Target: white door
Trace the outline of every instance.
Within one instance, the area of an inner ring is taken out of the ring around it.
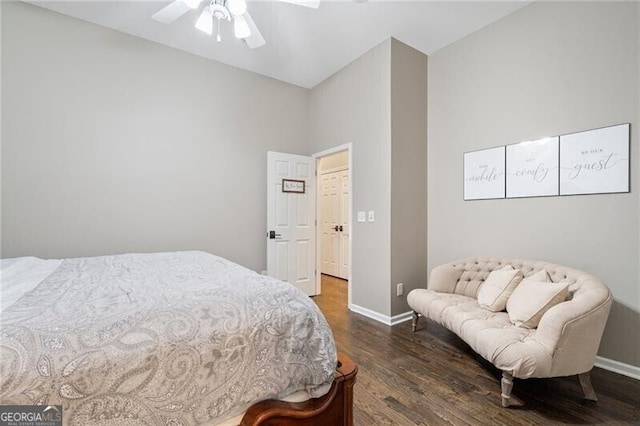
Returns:
[[[321,233],[321,272],[348,280],[349,271],[349,170],[340,170],[341,171],[328,172],[321,175],[321,206],[320,211]]]
[[[316,295],[315,273],[315,158],[269,151],[267,156],[267,274],[290,283],[310,295]]]
[[[339,177],[338,173],[326,173],[321,175],[321,206],[320,210],[321,236],[321,273],[335,276],[339,276],[339,246],[340,242],[339,237],[340,210],[339,187]]]

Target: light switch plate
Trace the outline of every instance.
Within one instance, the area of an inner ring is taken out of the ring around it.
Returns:
[[[357,214],[357,222],[363,223],[361,222],[366,222],[366,212],[364,211],[358,211]]]
[[[370,222],[374,222],[375,218],[374,216],[374,212],[375,211],[371,210],[369,211],[368,212],[368,221]]]

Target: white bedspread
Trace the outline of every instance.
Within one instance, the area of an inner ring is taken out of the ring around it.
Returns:
[[[312,396],[324,395],[333,379],[336,363],[336,349],[330,329],[316,305],[302,292],[286,283],[256,273],[224,259],[202,252],[135,254],[63,260],[48,276],[33,286],[38,276],[32,275],[30,289],[16,299],[15,283],[8,281],[10,289],[0,317],[0,404],[63,404],[64,425],[188,425],[210,423],[234,416],[259,400],[282,397],[304,389]]]
[[[5,308],[14,303],[22,296],[36,287],[39,283],[56,270],[63,260],[46,260],[33,257],[20,257],[22,258],[0,259],[0,312],[4,311]]]

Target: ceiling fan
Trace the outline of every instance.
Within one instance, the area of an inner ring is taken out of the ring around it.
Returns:
[[[235,38],[243,39],[250,48],[257,48],[267,43],[247,10],[246,0],[205,0],[206,5],[202,9],[201,13],[195,25],[196,28],[210,35],[213,33],[213,20],[217,19],[217,41],[221,42],[220,29],[220,20],[229,21],[233,20]],[[202,0],[175,0],[151,16],[153,20],[165,24],[170,24],[191,10],[195,10],[200,8]],[[304,6],[317,9],[321,0],[278,0],[280,1]]]

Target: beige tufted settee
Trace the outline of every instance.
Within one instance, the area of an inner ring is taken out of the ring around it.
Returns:
[[[427,289],[415,289],[408,294],[408,303],[414,311],[413,328],[415,332],[419,317],[424,316],[444,326],[459,336],[479,354],[502,371],[502,405],[506,407],[517,404],[511,397],[514,377],[524,379],[577,375],[586,399],[597,400],[590,381],[589,372],[593,367],[612,301],[609,289],[598,279],[584,272],[560,265],[534,260],[500,257],[478,257],[461,259],[435,267],[431,272]],[[569,284],[567,300],[554,306],[543,314],[537,327],[533,329],[522,328],[512,324],[507,312],[492,312],[478,305],[477,296],[480,286],[493,270],[501,269],[508,264],[521,271],[525,278],[544,269],[553,282],[565,282]]]

